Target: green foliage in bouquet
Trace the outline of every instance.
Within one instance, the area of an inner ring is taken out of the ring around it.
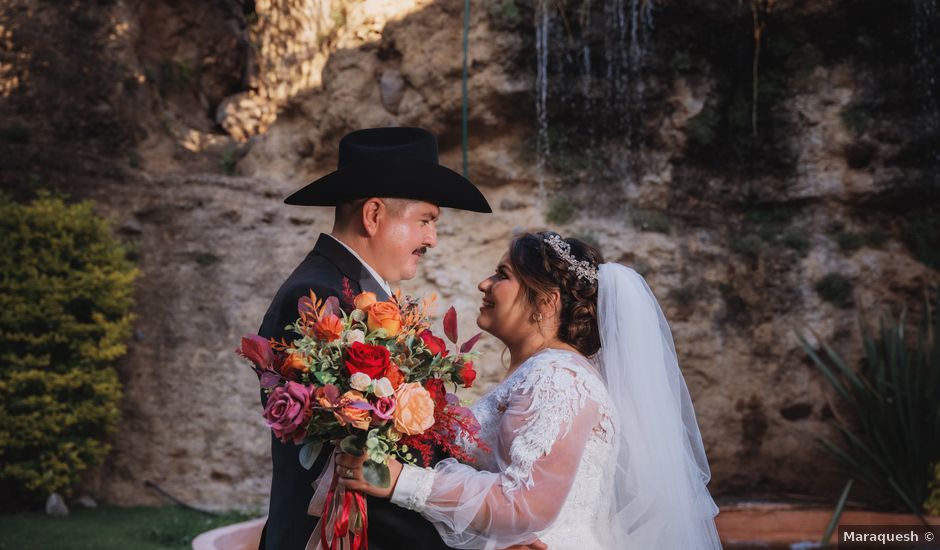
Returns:
[[[861,329],[865,355],[858,370],[853,370],[831,346],[822,342],[822,350],[815,349],[802,335],[798,336],[806,352],[841,399],[849,418],[837,417],[837,426],[843,442],[821,441],[824,446],[845,468],[850,476],[865,483],[898,508],[920,515],[929,506],[928,495],[930,483],[936,476],[935,465],[940,459],[940,346],[938,341],[940,294],[934,310],[926,302],[924,316],[915,335],[906,334],[904,312],[897,320],[889,315],[881,320],[878,333],[874,335],[862,324]]]
[[[134,281],[139,270],[127,259],[124,247],[112,235],[107,221],[96,216],[88,202],[70,205],[45,193],[30,204],[18,204],[0,193],[0,331],[0,490],[14,506],[36,501],[53,492],[68,492],[88,466],[101,462],[109,449],[104,437],[114,429],[118,417],[121,386],[113,362],[126,353],[125,341],[131,332]]]

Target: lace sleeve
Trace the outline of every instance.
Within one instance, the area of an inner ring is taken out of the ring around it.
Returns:
[[[549,527],[558,515],[571,487],[586,443],[601,419],[599,408],[589,397],[583,377],[589,376],[580,367],[553,362],[534,366],[511,392],[507,409],[501,418],[496,446],[493,450],[498,467],[496,472],[480,471],[451,459],[444,460],[432,470],[406,466],[398,481],[392,499],[396,504],[418,511],[434,524],[447,545],[457,548],[501,548],[534,541],[537,533]]]

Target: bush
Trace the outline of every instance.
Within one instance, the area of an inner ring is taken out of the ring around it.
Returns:
[[[121,388],[113,362],[126,353],[125,341],[131,332],[134,281],[139,272],[126,258],[125,248],[111,236],[108,222],[95,215],[89,202],[67,206],[62,200],[44,194],[29,205],[14,204],[9,197],[0,193],[0,231],[4,235],[0,249],[0,491],[21,503],[38,502],[52,492],[68,493],[86,467],[100,462],[110,449],[104,437],[114,429],[118,417]]]
[[[837,393],[848,416],[837,416],[837,427],[841,435],[841,442],[822,440],[823,446],[841,462],[849,476],[866,484],[896,507],[918,514],[940,503],[940,488],[928,496],[931,482],[937,483],[937,464],[940,459],[940,388],[940,318],[935,307],[940,307],[940,293],[936,305],[925,303],[925,313],[914,337],[906,337],[904,313],[897,319],[888,316],[882,319],[877,332],[873,335],[863,324],[861,331],[865,355],[858,370],[852,369],[832,347],[823,342],[821,351],[814,349],[801,334],[800,342],[816,366]]]
[[[930,486],[931,492],[924,504],[925,512],[931,515],[940,515],[940,461],[934,466],[933,473],[933,479]]]
[[[558,197],[551,200],[548,206],[548,210],[545,214],[545,218],[547,222],[558,225],[563,225],[567,224],[573,220],[577,212],[576,208],[569,198]]]
[[[815,289],[822,299],[841,308],[849,308],[852,304],[852,300],[853,284],[851,280],[844,276],[838,273],[829,273],[816,283]]]

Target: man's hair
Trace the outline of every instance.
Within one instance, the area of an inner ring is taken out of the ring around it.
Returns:
[[[334,222],[334,227],[340,229],[345,229],[361,214],[361,210],[368,198],[362,198],[340,204],[336,206]],[[391,216],[395,217],[402,213],[409,202],[416,202],[410,199],[390,198],[384,198],[380,198],[385,204]]]

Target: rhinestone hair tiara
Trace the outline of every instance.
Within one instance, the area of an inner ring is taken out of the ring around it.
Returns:
[[[550,246],[556,253],[569,264],[569,270],[575,272],[579,279],[586,279],[592,282],[596,282],[598,277],[597,268],[589,262],[584,260],[577,260],[571,253],[571,246],[566,242],[556,233],[553,233],[542,240]]]

